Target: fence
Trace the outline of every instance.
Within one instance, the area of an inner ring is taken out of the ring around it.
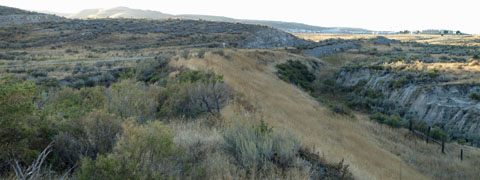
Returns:
[[[443,154],[447,154],[449,157],[453,159],[453,157],[447,150],[445,144],[445,140],[439,141],[429,136],[431,129],[431,127],[428,127],[427,134],[424,133],[413,128],[413,122],[411,121],[409,121],[409,131],[414,134],[421,137],[425,138],[427,145],[430,141],[432,142],[440,145]],[[464,153],[463,148],[460,149],[460,154],[459,156],[462,161],[463,161]]]

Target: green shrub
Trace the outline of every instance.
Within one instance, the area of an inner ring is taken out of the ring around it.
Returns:
[[[53,155],[57,165],[60,168],[66,169],[73,166],[83,157],[95,158],[96,156],[111,152],[117,138],[117,134],[121,132],[121,120],[117,118],[117,117],[102,110],[94,110],[79,120],[69,121],[68,124],[64,125],[60,133],[54,137],[54,151]]]
[[[480,101],[480,94],[474,93],[473,92],[470,96],[471,99],[478,101]]]
[[[427,77],[431,79],[433,79],[439,76],[440,74],[439,75],[439,70],[435,69],[432,71],[426,72],[422,72],[421,77]]]
[[[373,99],[376,99],[383,98],[383,94],[379,91],[369,88],[365,90],[364,90],[363,94],[362,92],[363,96]]]
[[[389,117],[381,113],[377,112],[369,117],[371,118],[369,119],[374,120],[378,122],[383,124],[388,118]]]
[[[438,140],[442,140],[446,141],[448,137],[448,136],[442,129],[438,127],[435,127],[431,130],[430,135],[431,137]]]
[[[401,127],[403,124],[403,120],[400,116],[394,115],[392,116],[390,116],[387,120],[386,118],[385,124],[386,124],[392,127],[397,128]]]
[[[128,121],[123,124],[123,134],[115,146],[113,153],[99,156],[97,160],[93,160],[86,158],[83,159],[79,170],[77,174],[79,179],[133,179],[169,179],[175,177],[180,177],[180,175],[188,171],[188,167],[182,168],[184,165],[181,159],[177,159],[182,151],[173,142],[173,135],[167,126],[158,121],[153,122],[143,125],[138,125],[134,122]]]
[[[474,54],[472,58],[475,59],[480,59],[480,55],[476,54],[475,55]]]
[[[183,50],[181,54],[182,58],[187,59],[189,59],[190,55],[190,51],[188,49],[184,49],[186,50]]]
[[[76,90],[71,88],[65,87],[56,92],[57,93],[53,96],[48,108],[45,108],[52,112],[50,114],[56,114],[59,118],[72,119],[81,117],[95,108],[102,108],[107,98],[104,95],[105,88],[98,86],[91,88],[81,88],[80,90]]]
[[[414,128],[415,129],[426,134],[427,134],[428,129],[428,125],[424,122],[423,121],[419,123],[415,123]]]
[[[214,115],[218,115],[220,111],[226,104],[231,95],[227,84],[223,82],[223,76],[214,73],[210,71],[202,71],[186,70],[179,74],[178,74],[176,78],[169,81],[166,88],[161,91],[158,100],[160,104],[160,108],[159,111],[160,115],[169,116],[177,116],[194,117],[205,113],[209,113]]]
[[[237,164],[244,169],[248,171],[255,171],[253,173],[258,173],[256,172],[270,169],[274,166],[283,169],[293,167],[297,164],[297,159],[296,155],[299,149],[299,143],[292,135],[288,134],[276,133],[262,121],[256,126],[248,126],[242,123],[236,122],[233,127],[226,130],[223,134],[225,141],[224,146],[227,152],[235,158]]]
[[[0,172],[1,174],[8,169],[8,162],[11,160],[16,159],[23,163],[24,162],[31,161],[35,157],[37,152],[34,147],[31,146],[38,133],[39,120],[34,115],[35,111],[34,98],[36,97],[38,90],[34,84],[34,83],[26,81],[18,81],[9,76],[0,78],[0,158]]]
[[[207,83],[223,82],[223,77],[224,76],[215,74],[213,71],[212,71],[192,70],[185,70],[177,76],[178,81],[182,84],[189,83],[195,83],[199,82],[200,83],[204,83],[209,84]]]
[[[462,138],[461,139],[457,139],[457,143],[461,145],[464,145],[466,143],[466,139]]]
[[[136,119],[139,123],[143,123],[149,120],[155,120],[157,116],[157,109],[159,105],[158,98],[161,92],[161,88],[155,85],[144,85],[141,83],[128,79],[114,84],[106,90],[106,94],[108,98],[107,105],[108,110],[112,113],[117,115],[124,119],[128,118],[132,118]]]
[[[404,85],[408,83],[408,79],[405,77],[403,77],[397,80],[393,80],[393,78],[390,82],[390,83],[392,86],[392,87],[396,88],[400,88],[404,86]]]
[[[279,78],[287,82],[295,84],[299,86],[308,91],[314,91],[314,89],[312,83],[315,79],[315,75],[309,71],[307,66],[303,64],[299,61],[295,61],[289,60],[285,63],[276,65],[277,71],[278,69],[277,74]]]
[[[151,61],[143,61],[136,66],[135,71],[135,76],[138,81],[144,81],[142,82],[152,83],[166,80],[168,76],[173,70],[172,68],[168,66],[168,62],[169,63],[171,59],[171,55],[167,54],[162,54],[155,57],[155,60]]]
[[[85,133],[85,137],[91,147],[89,151],[93,154],[103,154],[111,151],[112,148],[116,141],[117,134],[121,132],[121,120],[114,115],[108,113],[103,110],[94,110],[82,119],[81,122],[83,124]]]
[[[206,50],[204,49],[200,49],[197,54],[198,58],[203,59],[205,56]]]
[[[402,118],[401,117],[396,115],[388,116],[378,112],[377,112],[369,117],[371,118],[369,119],[374,120],[382,124],[386,124],[392,127],[397,128],[402,126],[404,122]]]
[[[371,68],[375,70],[382,70],[385,68],[381,65],[372,65]]]
[[[328,105],[333,112],[344,115],[353,116],[353,115],[350,109],[347,107],[343,105],[334,105],[330,104]]]

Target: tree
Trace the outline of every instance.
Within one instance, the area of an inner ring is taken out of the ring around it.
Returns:
[[[458,35],[462,34],[461,31],[457,30],[456,33]]]

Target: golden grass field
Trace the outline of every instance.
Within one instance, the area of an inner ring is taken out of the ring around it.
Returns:
[[[225,53],[231,55],[231,60],[207,52],[205,59],[194,58],[187,60],[181,58],[177,61],[172,61],[171,66],[183,66],[193,69],[210,69],[224,76],[225,80],[232,88],[237,95],[243,99],[243,104],[233,104],[224,109],[222,114],[227,120],[246,109],[254,108],[249,112],[254,116],[262,116],[266,122],[279,129],[287,129],[293,132],[305,147],[313,148],[330,162],[335,163],[344,159],[350,166],[349,168],[357,179],[452,179],[456,177],[471,179],[479,179],[480,177],[476,167],[480,167],[480,151],[475,148],[462,147],[466,150],[467,157],[462,163],[456,157],[451,158],[441,153],[438,145],[426,145],[422,139],[410,137],[405,129],[393,129],[369,120],[367,116],[356,112],[356,118],[352,118],[335,114],[298,88],[280,80],[275,74],[275,64],[284,62],[289,59],[305,60],[307,57],[272,51],[263,55],[258,53],[254,50],[241,50],[235,51],[225,50]],[[455,156],[461,145],[454,143],[447,143],[447,149]],[[342,64],[331,60],[318,60],[324,62],[327,66],[337,67]]]
[[[339,38],[340,39],[361,39],[359,38],[369,39],[374,38],[378,36],[383,36],[392,39],[403,41],[413,41],[421,43],[437,44],[450,45],[462,45],[473,46],[475,45],[480,46],[480,41],[477,40],[480,39],[480,35],[447,35],[443,36],[439,35],[418,34],[396,34],[392,35],[374,34],[330,34],[308,33],[297,33],[293,35],[301,38],[310,40],[315,41],[319,41],[333,38],[335,39]]]

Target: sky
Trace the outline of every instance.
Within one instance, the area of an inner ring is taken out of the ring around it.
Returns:
[[[353,27],[374,30],[383,30],[390,31],[436,29],[460,30],[467,33],[480,34],[480,25],[479,21],[480,15],[480,1],[476,0],[400,0],[393,1],[389,0],[296,0],[237,0],[233,1],[227,0],[0,0],[0,5],[32,10],[45,10],[63,13],[74,13],[84,9],[103,8],[111,8],[121,6],[138,9],[154,10],[170,14],[195,14],[223,16],[240,19],[272,20],[305,23],[305,24],[328,27]]]

